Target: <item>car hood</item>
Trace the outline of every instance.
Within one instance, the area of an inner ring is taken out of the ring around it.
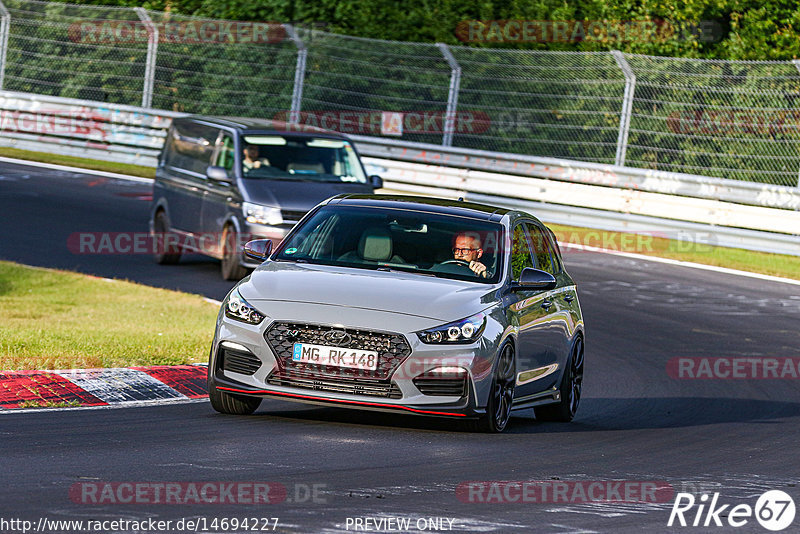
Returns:
[[[308,211],[322,201],[333,196],[343,193],[363,194],[374,192],[370,184],[339,182],[323,182],[288,180],[256,179],[242,179],[242,185],[243,200],[261,205],[280,208],[284,210],[299,211]]]
[[[254,271],[248,280],[240,284],[239,291],[243,298],[258,308],[258,302],[276,301],[319,304],[408,315],[444,323],[464,318],[484,310],[497,301],[498,286],[431,277],[412,273],[377,271],[361,269],[286,262],[267,262]]]

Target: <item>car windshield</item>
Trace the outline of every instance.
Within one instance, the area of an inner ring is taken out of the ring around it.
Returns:
[[[460,216],[403,210],[334,205],[321,208],[292,232],[276,253],[275,260],[373,269],[406,271],[424,275],[486,283],[497,283],[501,277],[502,267],[501,243],[504,236],[502,225]]]
[[[366,183],[367,180],[355,151],[349,142],[339,139],[284,136],[276,135],[246,135],[244,139],[242,159],[242,176],[248,179],[262,179],[308,181]]]

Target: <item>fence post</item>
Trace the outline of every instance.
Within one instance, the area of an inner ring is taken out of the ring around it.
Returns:
[[[294,82],[289,119],[290,124],[297,124],[300,119],[300,115],[306,67],[307,49],[305,45],[292,24],[282,24],[285,30],[297,48],[297,56]]]
[[[800,60],[796,59],[795,58],[792,62],[799,73],[800,71]],[[798,171],[798,182],[797,187],[800,188],[800,168]],[[0,86],[1,89],[3,87],[1,86]]]
[[[447,45],[443,43],[436,43],[451,69],[451,74],[444,125],[444,130],[442,144],[444,146],[452,146],[453,137],[456,126],[456,116],[458,97],[460,86],[461,70],[460,66]]]
[[[4,89],[4,79],[8,44],[10,27],[10,14],[1,1],[0,2],[0,90]]]
[[[625,84],[621,114],[615,162],[616,166],[625,166],[626,153],[635,86],[636,82],[636,77],[626,59],[623,53],[614,49],[611,53],[625,76]]]
[[[146,63],[143,88],[142,97],[142,107],[147,108],[152,108],[152,103],[158,43],[159,39],[158,28],[154,25],[152,20],[144,8],[135,6],[134,10],[139,18],[146,28],[148,32],[148,41]]]

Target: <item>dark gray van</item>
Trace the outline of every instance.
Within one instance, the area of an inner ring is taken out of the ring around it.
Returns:
[[[222,276],[227,280],[238,280],[246,274],[246,268],[256,267],[244,258],[241,245],[248,240],[266,238],[277,244],[294,224],[319,202],[341,193],[370,193],[383,186],[380,176],[367,176],[354,145],[345,135],[317,128],[261,119],[191,116],[173,119],[159,162],[154,183],[150,227],[156,245],[155,258],[158,263],[173,264],[178,262],[182,252],[199,252],[222,260]]]

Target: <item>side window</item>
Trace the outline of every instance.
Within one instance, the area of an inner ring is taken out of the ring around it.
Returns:
[[[555,267],[557,272],[561,272],[563,269],[563,261],[561,257],[561,253],[559,244],[555,235],[552,230],[548,229],[548,233],[550,246]]]
[[[172,136],[167,145],[171,148],[166,161],[167,165],[204,175],[207,167],[210,163],[218,132],[215,128],[192,122],[176,122],[170,132]]]
[[[531,223],[525,223],[529,230],[534,250],[534,256],[536,260],[536,267],[551,274],[555,275],[558,271],[554,265],[551,253],[549,239],[541,228]]]
[[[528,242],[525,230],[522,224],[515,226],[512,236],[511,265],[512,271],[512,280],[518,280],[523,269],[527,267],[534,267]]]
[[[230,174],[234,166],[234,139],[228,134],[223,134],[219,144],[219,148],[214,165],[222,167],[227,170]]]

